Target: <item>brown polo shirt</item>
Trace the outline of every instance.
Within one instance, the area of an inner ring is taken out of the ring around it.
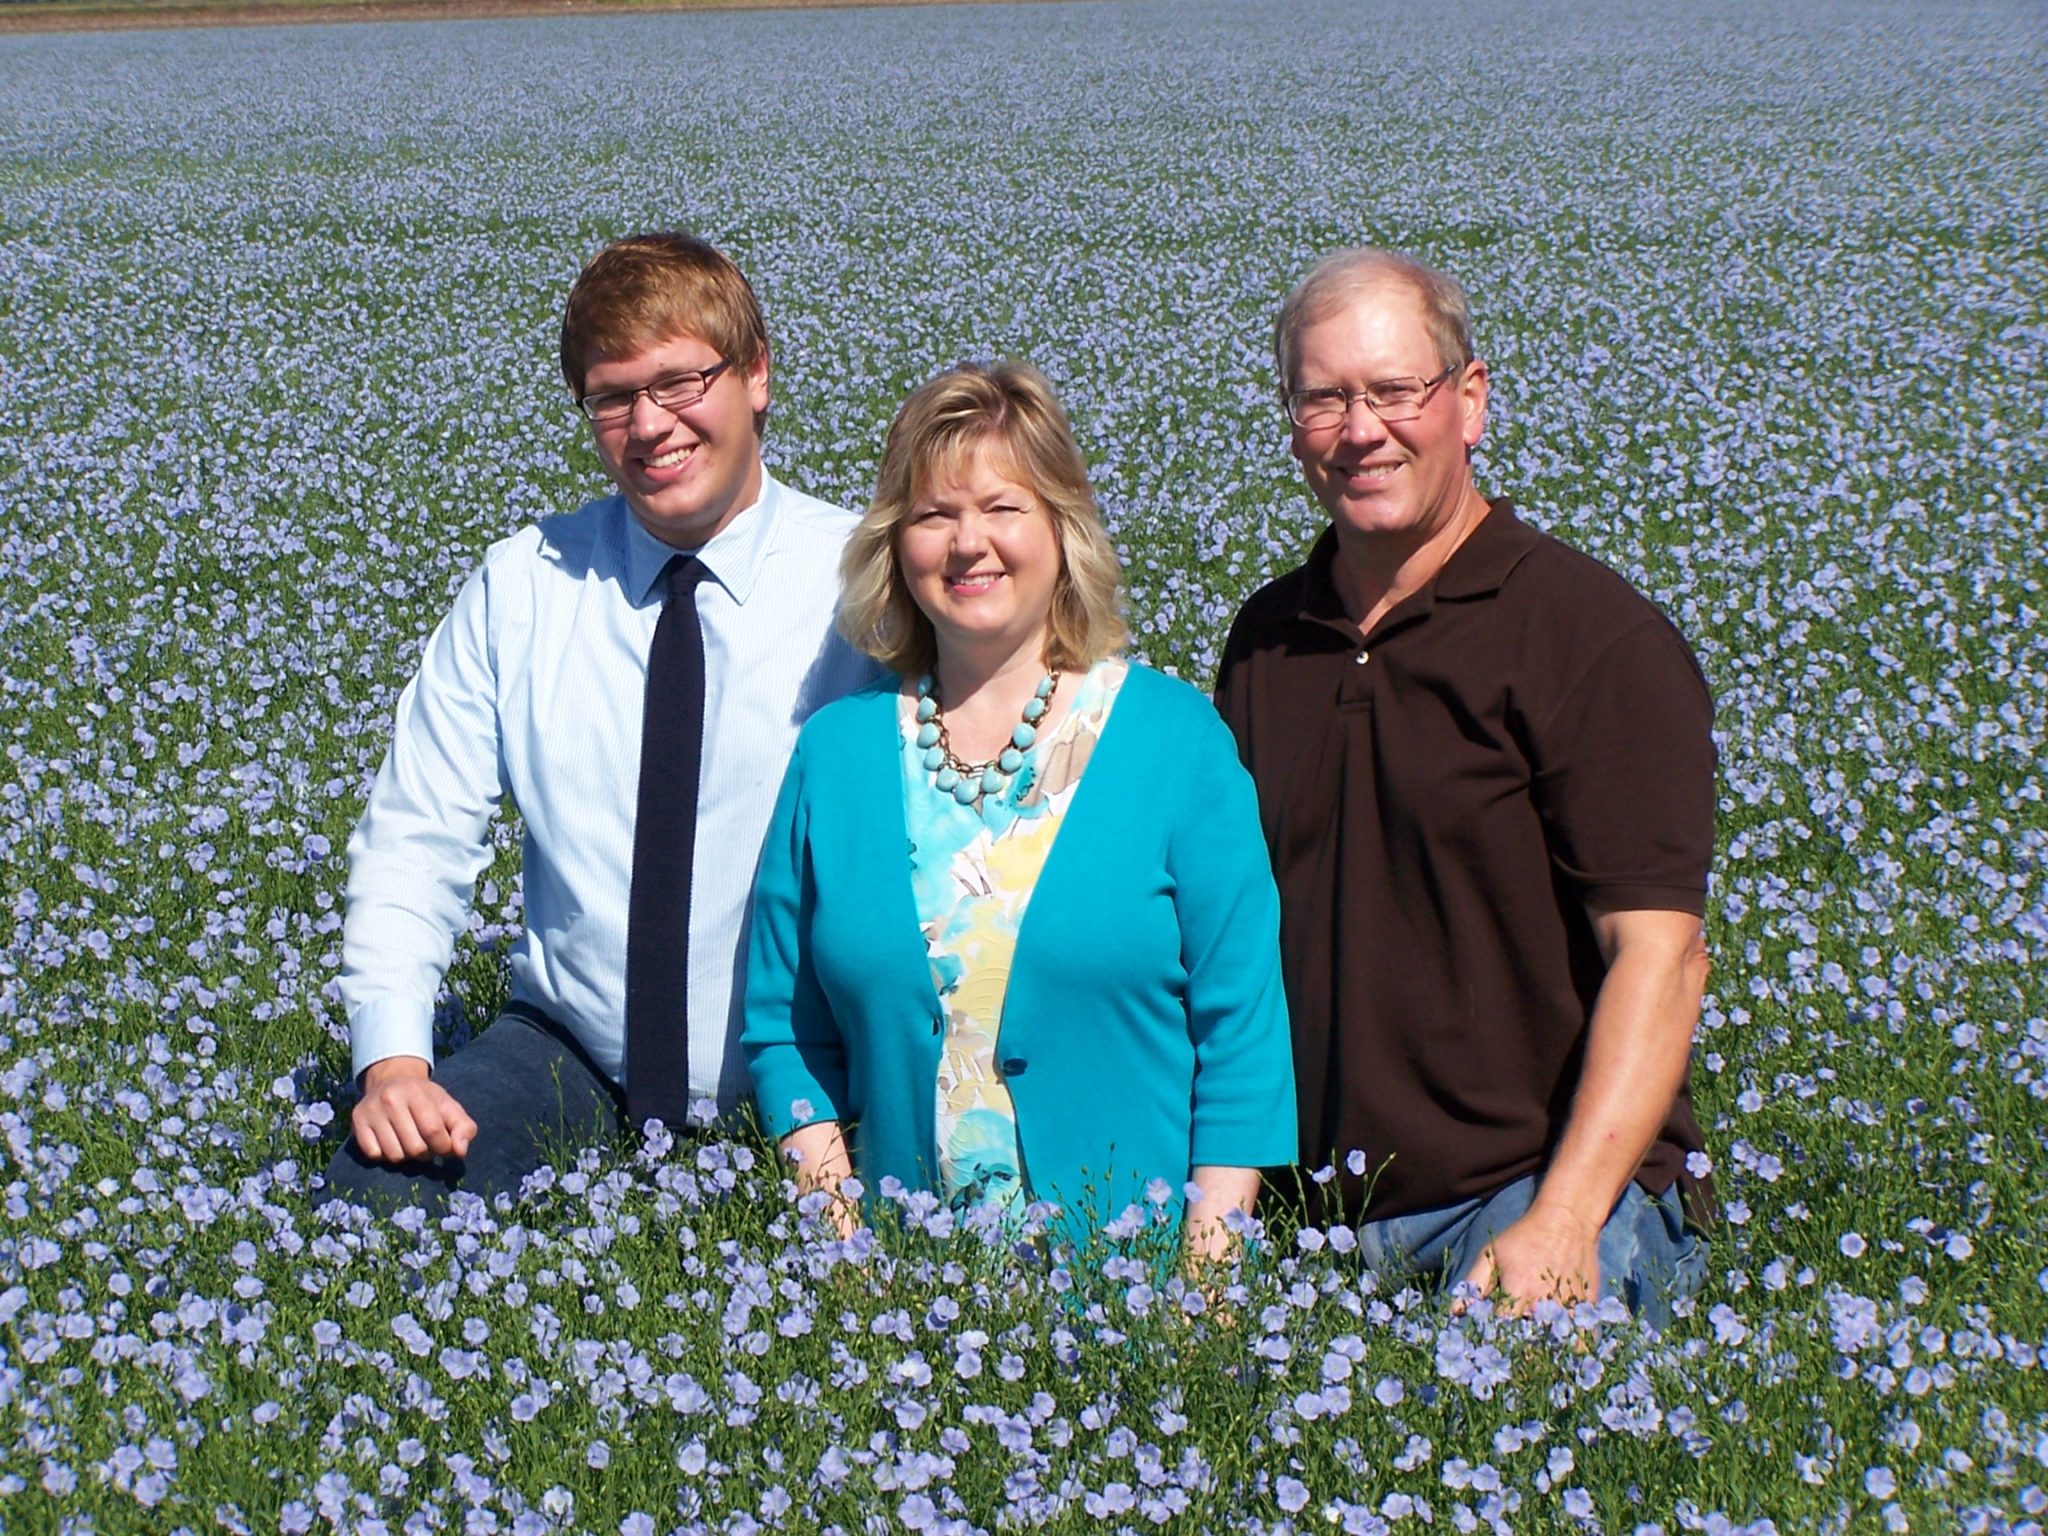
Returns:
[[[1587,908],[1702,911],[1713,839],[1714,775],[1710,694],[1690,650],[1657,608],[1606,567],[1520,522],[1501,499],[1425,588],[1360,637],[1332,583],[1335,535],[1326,529],[1304,565],[1255,592],[1237,616],[1222,659],[1216,696],[1254,780],[1283,905],[1282,944],[1296,1055],[1302,1158],[1309,1168],[1337,1160],[1342,1211],[1353,1220],[1401,1215],[1486,1195],[1544,1167],[1568,1116],[1603,967]],[[1684,1090],[1635,1176],[1653,1194],[1680,1180],[1696,1220],[1707,1216],[1707,1195],[1683,1165],[1703,1141]],[[1343,1155],[1355,1147],[1368,1161],[1364,1179],[1343,1172]]]

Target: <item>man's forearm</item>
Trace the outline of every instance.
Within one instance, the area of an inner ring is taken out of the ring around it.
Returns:
[[[1535,1206],[1595,1235],[1667,1119],[1686,1072],[1708,966],[1697,917],[1672,911],[1602,914],[1595,922],[1610,963],[1590,1021],[1582,1074],[1564,1133],[1539,1186]]]
[[[491,858],[487,830],[506,791],[486,626],[483,575],[473,573],[450,612],[429,639],[419,672],[401,694],[395,711],[392,743],[347,846],[348,868],[339,992],[350,1023],[354,1072],[397,1054],[431,1058],[431,1022],[435,997],[465,923],[476,879]]]
[[[422,808],[405,786],[381,777],[351,841],[338,991],[350,1022],[353,1068],[358,1074],[377,1060],[398,1054],[431,1057],[431,1028],[434,1000],[467,917],[475,880],[490,854],[484,836],[489,810]],[[454,834],[433,829],[435,814],[456,825]]]

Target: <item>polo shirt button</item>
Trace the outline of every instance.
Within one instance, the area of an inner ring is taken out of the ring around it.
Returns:
[[[1361,649],[1356,654],[1354,658],[1354,664],[1361,666],[1367,664],[1370,658],[1370,652],[1365,649]]]
[[[1023,1074],[1028,1068],[1028,1059],[1014,1056],[1002,1061],[1001,1066],[1003,1073],[1007,1076],[1013,1076]]]

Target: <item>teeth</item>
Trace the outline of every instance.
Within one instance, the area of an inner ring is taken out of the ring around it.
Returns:
[[[652,458],[648,461],[651,467],[660,468],[668,468],[680,465],[694,452],[694,445],[677,449]]]

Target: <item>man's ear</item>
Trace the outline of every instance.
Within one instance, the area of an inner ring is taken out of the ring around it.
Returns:
[[[1457,387],[1462,418],[1462,439],[1469,452],[1482,439],[1486,427],[1490,388],[1488,365],[1483,359],[1475,358],[1467,367]]]

